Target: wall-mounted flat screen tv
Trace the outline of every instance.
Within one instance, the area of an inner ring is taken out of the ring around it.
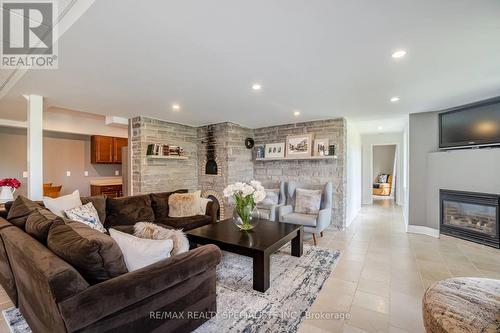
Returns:
[[[500,145],[500,97],[481,102],[475,103],[460,107],[454,108],[439,114],[440,140],[439,147],[445,149],[457,148],[473,146],[485,146]]]

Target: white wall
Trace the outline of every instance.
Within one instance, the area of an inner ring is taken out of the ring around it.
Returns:
[[[373,147],[373,170],[372,179],[374,180],[381,174],[393,174],[395,165],[394,166],[395,159],[396,145],[378,145]]]
[[[354,124],[347,119],[346,156],[346,170],[347,174],[346,199],[346,226],[349,226],[356,217],[361,207],[361,183],[362,175],[361,171],[362,159],[362,151],[361,136],[358,130]]]
[[[408,225],[409,217],[409,118],[404,128],[403,137],[403,183],[402,187],[403,197],[404,202],[403,203],[403,215],[406,227]]]
[[[68,194],[79,188],[81,196],[90,195],[90,181],[103,177],[115,177],[115,171],[121,171],[121,166],[116,164],[91,164],[91,144],[90,136],[44,131],[43,138],[43,182],[51,182],[55,185],[62,185],[62,195]],[[9,156],[5,159],[0,158],[0,178],[16,178],[21,181],[22,185],[15,193],[27,196],[27,178],[23,178],[23,171],[27,171],[27,129],[0,127],[0,156]],[[67,176],[66,171],[70,171],[71,175]],[[88,171],[88,177],[83,173]]]
[[[408,224],[427,227],[426,202],[426,181],[428,178],[427,155],[432,152],[438,151],[439,141],[438,112],[429,112],[425,113],[410,114],[409,121],[409,185],[409,201]]]
[[[404,176],[403,164],[404,155],[403,132],[398,133],[365,134],[361,136],[362,144],[362,203],[367,205],[372,204],[372,193],[373,177],[372,164],[373,158],[372,153],[374,145],[381,145],[396,144],[396,150],[397,161],[396,172],[396,204],[401,205],[404,203],[402,187]]]

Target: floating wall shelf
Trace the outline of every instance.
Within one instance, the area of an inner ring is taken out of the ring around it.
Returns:
[[[329,155],[327,156],[318,156],[298,157],[287,157],[281,158],[277,157],[263,158],[257,158],[254,160],[259,161],[287,161],[308,160],[325,160],[338,159],[338,155]]]
[[[187,156],[183,156],[167,155],[163,156],[159,155],[147,155],[147,158],[150,159],[168,160],[187,160],[188,158]]]

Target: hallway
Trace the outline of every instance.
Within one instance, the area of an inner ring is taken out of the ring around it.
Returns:
[[[425,332],[422,321],[421,300],[426,288],[436,281],[454,276],[466,276],[487,277],[500,279],[500,250],[445,236],[438,239],[427,236],[406,233],[401,208],[391,204],[387,205],[385,201],[375,201],[373,206],[364,206],[351,226],[345,231],[329,230],[319,242],[318,246],[342,250],[342,255],[330,278],[326,282],[318,297],[311,308],[310,312],[329,312],[346,313],[350,315],[350,320],[304,320],[300,331],[304,333],[323,332]]]

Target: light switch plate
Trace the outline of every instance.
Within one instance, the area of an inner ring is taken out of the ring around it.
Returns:
[[[71,176],[71,172],[70,171],[66,171],[66,176],[69,177]]]
[[[117,170],[115,170],[115,176],[119,176],[119,171]]]
[[[23,171],[23,178],[28,178],[28,172],[27,171]]]
[[[84,176],[87,177],[89,176],[89,172],[88,171],[84,171]]]

